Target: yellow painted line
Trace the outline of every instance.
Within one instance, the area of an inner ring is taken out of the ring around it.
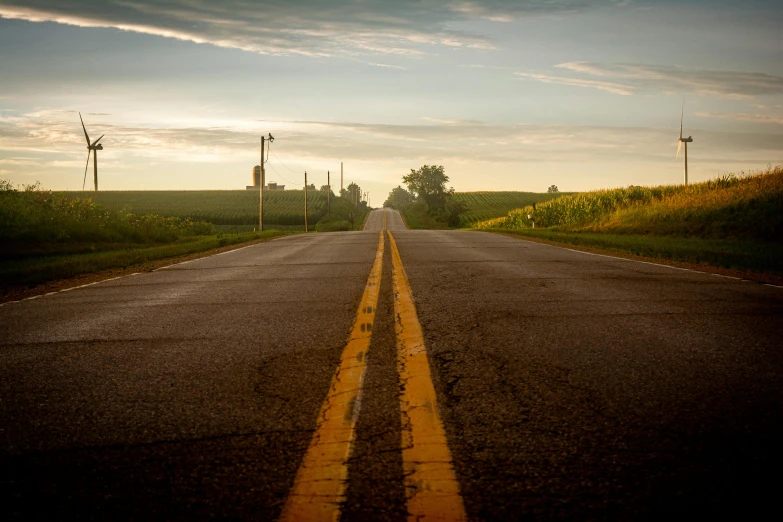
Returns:
[[[340,363],[333,377],[329,391],[320,411],[316,430],[295,478],[294,484],[281,514],[279,521],[337,521],[340,515],[340,504],[344,501],[347,475],[347,463],[352,449],[361,396],[361,392],[366,366],[365,362],[370,343],[381,282],[384,247],[384,236],[381,230],[375,260],[368,279],[352,331],[342,354]]]
[[[383,230],[386,230],[387,228],[387,214],[386,209],[384,209],[383,218]]]
[[[392,251],[394,306],[398,356],[398,369],[403,389],[401,396],[402,440],[402,454],[408,516],[409,521],[462,521],[467,520],[442,422],[438,413],[435,389],[433,385],[421,326],[419,322],[409,282],[403,266],[395,240],[391,232],[387,230]]]

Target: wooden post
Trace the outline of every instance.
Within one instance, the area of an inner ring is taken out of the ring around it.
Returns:
[[[264,228],[263,221],[263,197],[265,178],[264,160],[265,138],[263,135],[261,138],[261,154],[260,169],[259,206],[259,231],[263,232]]]
[[[331,194],[330,177],[330,171],[328,171],[327,174],[327,199],[328,215],[329,219],[331,219],[331,215],[330,198]]]
[[[305,184],[304,189],[304,208],[305,228],[305,232],[308,232],[307,211],[307,174],[305,170],[304,179]]]

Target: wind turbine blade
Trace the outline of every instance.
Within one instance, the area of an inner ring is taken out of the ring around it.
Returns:
[[[88,146],[90,145],[90,140],[84,124],[80,112],[79,114],[81,122],[84,132],[85,136]]]
[[[88,153],[87,162],[85,168],[83,183],[83,191],[84,191],[86,183],[86,178],[87,170],[89,165],[90,155],[92,151],[92,149],[88,149]]]
[[[105,135],[103,135],[97,139],[93,142],[91,146],[95,146]]]
[[[680,150],[682,146],[682,141],[678,140],[677,151],[676,155],[676,159],[678,159]]]
[[[684,98],[682,104],[681,117],[680,136],[680,140],[682,137],[683,126],[684,112],[684,105],[685,101]]]

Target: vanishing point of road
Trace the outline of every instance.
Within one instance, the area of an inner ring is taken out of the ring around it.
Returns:
[[[740,517],[751,520],[776,511],[783,460],[783,288],[659,265],[591,254],[478,231],[407,231],[397,211],[376,210],[362,231],[291,236],[159,269],[0,306],[0,518],[40,520],[648,520]]]

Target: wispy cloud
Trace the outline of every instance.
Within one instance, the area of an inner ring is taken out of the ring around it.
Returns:
[[[783,94],[783,77],[763,73],[687,68],[674,66],[619,63],[568,62],[554,66],[558,69],[574,74],[572,76],[555,75],[548,73],[535,73],[523,72],[517,73],[518,77],[529,78],[548,83],[555,83],[573,86],[594,88],[622,95],[641,93],[659,93],[678,94],[691,93],[728,98],[750,98],[759,96]]]
[[[454,119],[443,118],[429,117],[422,117],[421,120],[429,123],[448,126],[470,126],[474,127],[484,125],[481,121],[476,120]]]
[[[367,64],[368,65],[376,67],[385,68],[389,68],[399,70],[407,70],[407,68],[402,66],[397,65],[380,63],[370,62],[366,62]]]
[[[446,0],[397,0],[393,1],[379,0],[356,1],[289,0],[278,2],[266,0],[171,0],[164,3],[156,0],[118,0],[71,2],[52,2],[48,0],[0,0],[0,17],[38,22],[53,22],[83,27],[107,27],[265,54],[294,54],[311,56],[420,55],[423,48],[441,46],[455,48],[494,49],[490,36],[453,29],[453,22],[479,18],[506,22],[519,17],[567,13],[623,3],[616,0],[492,0],[454,2]]]
[[[773,123],[783,125],[783,117],[775,117],[757,114],[741,114],[704,112],[697,112],[695,116],[704,117],[728,119],[742,121],[746,121],[762,123]]]
[[[106,134],[104,155],[107,159],[123,157],[152,160],[174,160],[186,163],[219,161],[223,158],[247,158],[248,162],[256,160],[258,137],[262,129],[272,129],[277,139],[274,146],[280,157],[301,162],[342,159],[384,162],[396,160],[433,162],[470,161],[475,159],[475,148],[480,147],[482,161],[502,163],[549,161],[554,157],[561,162],[634,160],[669,161],[676,137],[676,129],[661,129],[560,125],[494,125],[470,120],[424,117],[426,124],[402,125],[312,121],[230,122],[162,128],[139,125],[110,125],[95,117],[88,122],[89,133]],[[2,161],[2,167],[24,169],[36,160],[36,154],[46,154],[46,161],[75,161],[84,155],[84,138],[78,120],[63,112],[39,110],[35,112],[11,117],[0,117],[0,151],[6,159]],[[699,153],[715,157],[730,152],[751,156],[760,151],[783,151],[783,134],[754,134],[698,131]],[[469,142],[475,147],[464,147]]]
[[[594,88],[621,95],[630,95],[634,93],[634,89],[624,83],[600,80],[573,78],[536,73],[515,73],[516,76],[522,78],[530,78],[541,82],[559,84],[571,86]]]

